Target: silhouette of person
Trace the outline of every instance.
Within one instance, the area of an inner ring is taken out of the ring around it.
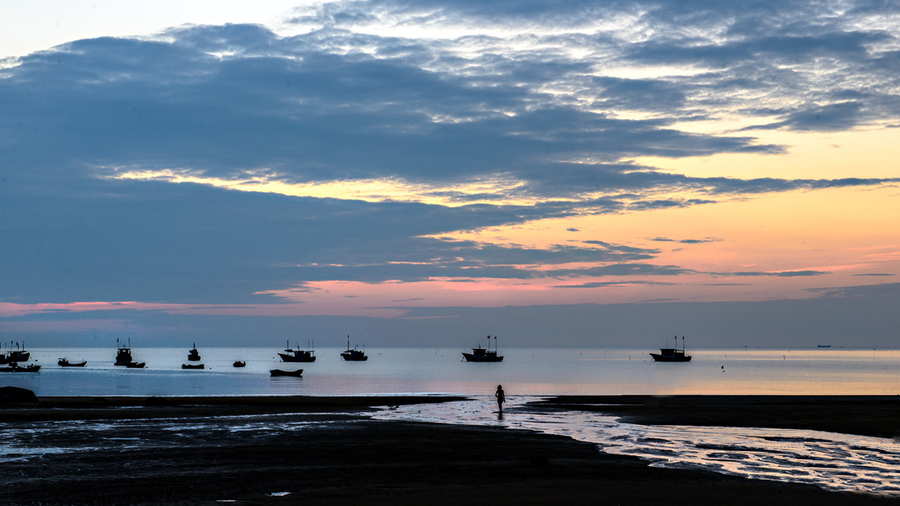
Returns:
[[[502,413],[502,408],[505,401],[505,394],[503,390],[502,385],[498,385],[495,395],[498,404],[499,412]]]

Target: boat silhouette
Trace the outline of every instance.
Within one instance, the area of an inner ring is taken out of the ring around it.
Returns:
[[[350,350],[350,337],[348,334],[347,341],[347,350],[340,354],[343,360],[348,361],[367,361],[368,358],[364,352],[359,350],[355,348]]]
[[[195,343],[193,343],[193,349],[190,350],[188,356],[187,360],[190,361],[200,361],[201,357]]]
[[[58,365],[64,367],[83,367],[87,364],[86,360],[78,363],[73,363],[69,362],[67,358],[60,358],[58,361]]]
[[[300,369],[295,371],[287,371],[279,369],[270,369],[270,375],[274,377],[277,376],[286,376],[301,377],[303,370],[304,369]]]
[[[495,346],[495,350],[490,350],[491,335],[487,337],[488,343],[488,348],[483,348],[479,346],[472,348],[472,353],[463,352],[462,354],[467,362],[498,362],[502,361],[504,357],[499,355],[496,346],[496,336],[494,336]]]
[[[9,345],[9,351],[2,355],[0,355],[0,364],[10,364],[16,362],[23,362],[29,360],[30,356],[30,352],[26,351],[23,340],[20,350],[18,341],[15,343],[16,347],[16,351],[12,349],[13,343],[12,340]]]
[[[9,362],[9,366],[0,368],[0,372],[38,372],[42,366],[35,364],[31,364],[24,366],[19,366],[17,362]]]
[[[692,357],[685,354],[684,343],[684,337],[682,337],[682,348],[680,351],[677,346],[678,338],[676,335],[675,348],[661,348],[659,353],[650,353],[651,357],[656,361],[661,362],[689,362]]]
[[[289,345],[289,341],[287,341],[286,346],[285,353],[278,353],[283,362],[314,362],[316,359],[314,351],[312,349],[306,350],[299,349],[299,344],[297,345],[297,349],[291,349]]]
[[[123,366],[132,367],[128,364],[134,364],[133,358],[131,352],[130,342],[130,338],[128,339],[128,343],[127,347],[123,342],[122,344],[117,337],[117,351],[116,360],[114,365],[119,366]]]

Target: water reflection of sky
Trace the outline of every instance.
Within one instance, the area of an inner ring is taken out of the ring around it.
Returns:
[[[620,394],[745,394],[900,395],[900,350],[687,350],[695,358],[688,364],[654,363],[646,350],[624,349],[500,349],[506,359],[502,363],[480,364],[462,362],[461,350],[444,348],[368,348],[368,362],[342,362],[339,348],[317,349],[318,360],[314,363],[288,364],[279,361],[277,348],[200,348],[205,370],[181,370],[189,349],[159,348],[134,349],[135,360],[147,362],[147,369],[129,369],[113,366],[114,348],[32,349],[33,362],[43,365],[39,374],[5,374],[5,384],[27,388],[41,396],[74,395],[352,395],[423,393],[479,394],[492,392],[499,382],[511,393],[534,395],[579,394],[615,395]],[[304,369],[303,378],[271,378],[269,369]],[[73,361],[88,360],[87,368],[60,368],[55,362],[63,355]],[[233,368],[234,360],[245,360],[246,368]]]
[[[377,413],[374,418],[385,420],[405,420],[441,423],[487,425],[533,430],[595,443],[606,453],[636,456],[650,461],[652,466],[702,469],[751,478],[812,484],[831,490],[867,492],[900,497],[900,442],[887,439],[816,431],[783,429],[677,426],[648,426],[618,422],[617,418],[592,412],[534,410],[524,405],[531,397],[508,396],[509,402],[500,419],[493,397],[480,396],[472,400],[439,404],[402,406]]]

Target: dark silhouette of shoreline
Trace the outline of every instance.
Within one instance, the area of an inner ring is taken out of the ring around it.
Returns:
[[[653,468],[637,458],[603,454],[593,445],[564,437],[502,428],[377,421],[366,418],[366,408],[447,400],[438,396],[389,396],[385,397],[99,398],[40,398],[37,407],[0,407],[0,420],[7,434],[14,434],[27,446],[66,448],[67,452],[10,460],[0,464],[0,503],[13,505],[146,504],[213,504],[219,500],[247,505],[340,504],[409,505],[434,504],[552,504],[560,501],[572,504],[791,504],[844,505],[897,504],[897,499],[858,494],[830,492],[812,486],[747,479],[703,471]],[[822,397],[818,410],[838,410],[854,402],[893,409],[898,400],[859,397],[840,401]],[[734,408],[728,399],[700,398],[683,400],[711,413]],[[667,411],[666,398],[642,397],[647,411]],[[28,435],[36,426],[48,429],[39,436]],[[716,400],[726,402],[716,410]]]

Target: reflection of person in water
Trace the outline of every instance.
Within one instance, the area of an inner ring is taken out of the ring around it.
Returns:
[[[502,414],[502,408],[505,401],[505,394],[503,390],[502,385],[498,385],[497,389],[495,393],[495,396],[497,400],[499,410]]]

